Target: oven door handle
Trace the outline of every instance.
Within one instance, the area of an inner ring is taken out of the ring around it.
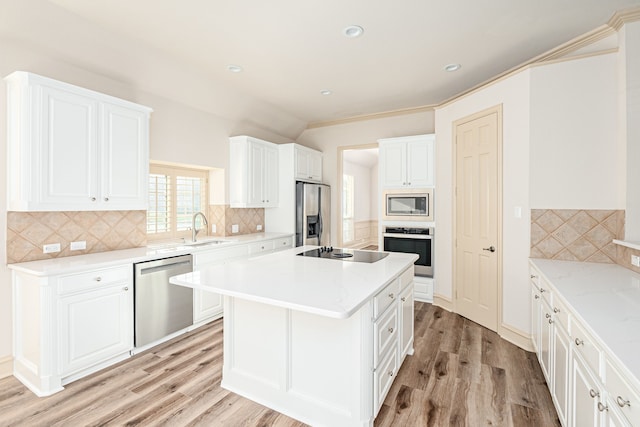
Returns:
[[[408,234],[388,233],[383,233],[383,237],[402,238],[410,239],[423,240],[431,240],[433,237],[433,235],[413,234]]]

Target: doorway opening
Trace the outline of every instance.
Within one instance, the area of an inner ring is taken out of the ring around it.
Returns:
[[[339,203],[338,241],[339,247],[372,250],[378,250],[378,238],[379,230],[378,226],[379,208],[378,168],[378,143],[355,146],[338,147],[338,184],[340,191]]]

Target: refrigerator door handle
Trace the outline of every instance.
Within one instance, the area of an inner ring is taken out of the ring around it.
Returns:
[[[321,245],[322,239],[323,227],[322,208],[322,204],[321,193],[318,189],[318,241],[318,245]]]

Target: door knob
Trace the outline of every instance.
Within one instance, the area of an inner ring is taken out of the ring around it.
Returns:
[[[496,250],[497,249],[493,246],[491,246],[487,248],[483,248],[484,252],[485,251],[495,252]]]

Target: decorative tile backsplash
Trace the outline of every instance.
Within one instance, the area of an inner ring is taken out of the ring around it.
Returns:
[[[557,210],[534,209],[531,213],[531,257],[562,260],[608,263],[617,263],[618,257],[618,246],[612,243],[612,239],[624,239],[624,210]]]
[[[144,246],[147,244],[146,229],[146,211],[92,211],[70,212],[15,212],[9,211],[7,215],[7,263],[13,263],[93,253]],[[62,251],[55,253],[43,254],[43,244],[60,243]],[[86,250],[70,251],[70,243],[76,241],[86,241]]]
[[[216,224],[216,232],[211,235],[222,237],[225,236],[249,234],[264,231],[264,208],[232,208],[228,205],[209,205],[208,216],[211,231],[211,224]],[[232,233],[232,225],[237,224],[239,229],[238,233]],[[262,230],[258,232],[257,228],[258,224],[262,226]]]

